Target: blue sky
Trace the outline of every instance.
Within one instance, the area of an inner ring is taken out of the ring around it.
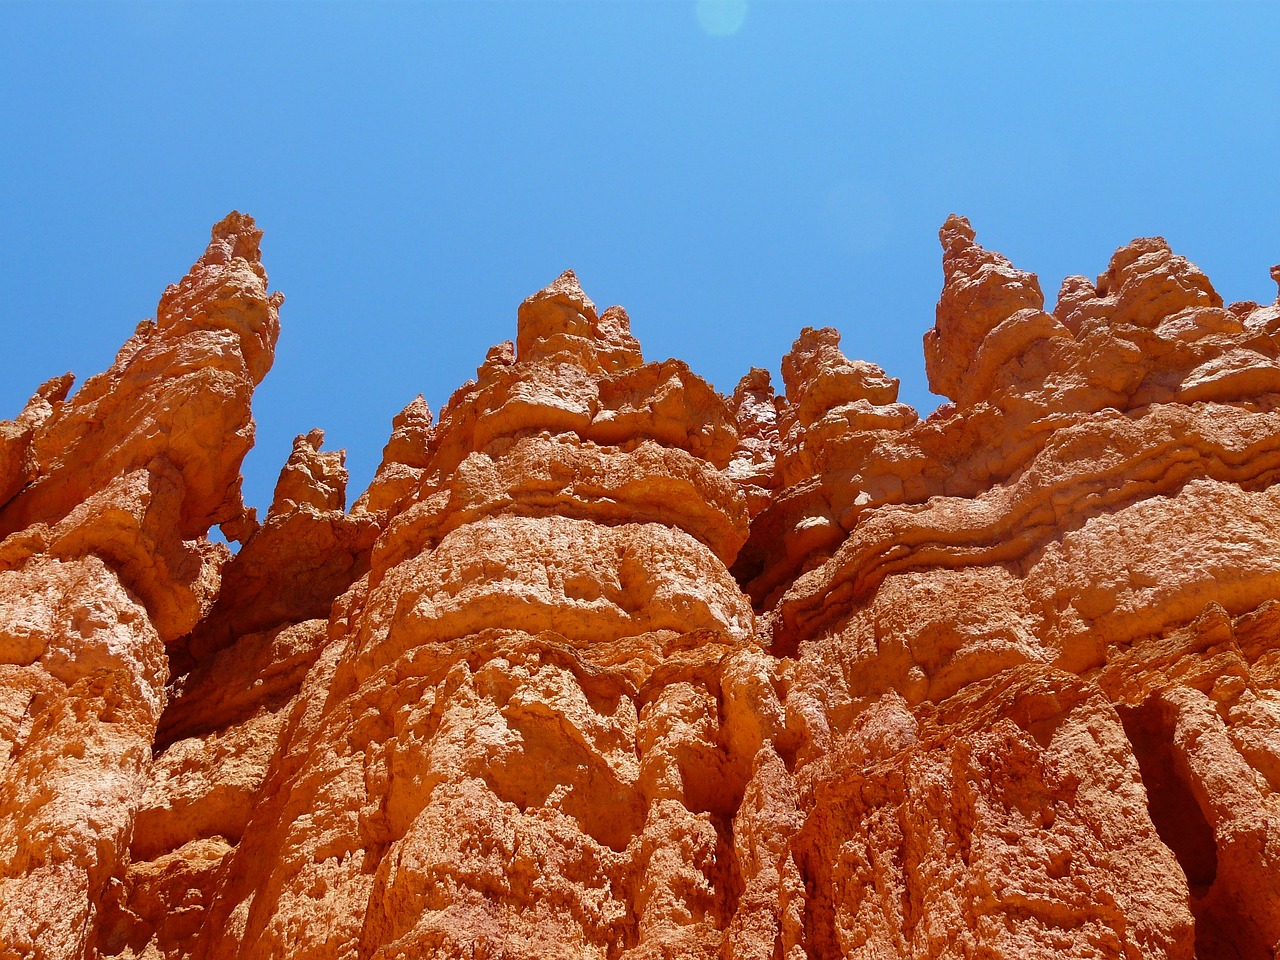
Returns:
[[[0,417],[13,416],[40,381],[71,368],[81,380],[109,364],[115,350],[203,249],[210,225],[234,207],[258,217],[271,284],[286,294],[276,366],[254,398],[259,442],[246,464],[246,498],[264,508],[294,434],[323,426],[330,446],[348,448],[353,500],[372,475],[394,414],[420,391],[435,411],[499,340],[513,338],[517,303],[571,266],[598,305],[624,304],[648,358],[681,357],[726,393],[750,365],[773,369],[803,325],[836,325],[849,355],[876,361],[903,381],[902,398],[927,412],[937,404],[924,379],[920,339],[931,323],[941,280],[936,230],[952,210],[971,217],[981,241],[1038,274],[1051,302],[1064,274],[1102,272],[1113,249],[1134,236],[1160,234],[1204,269],[1227,300],[1275,298],[1267,268],[1280,261],[1280,4],[1032,3],[747,3],[739,29],[675,0],[643,3],[0,4]]]

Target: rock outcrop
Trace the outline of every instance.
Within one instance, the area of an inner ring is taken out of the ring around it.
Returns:
[[[167,647],[178,647],[215,606],[229,549],[206,539],[211,524],[243,521],[239,466],[253,439],[250,396],[272,364],[281,295],[269,294],[259,252],[260,235],[251,218],[233,213],[215,227],[208,249],[183,280],[164,291],[155,320],[140,324],[108,371],[92,378],[69,399],[70,375],[42,386],[17,420],[0,426],[5,441],[0,511],[0,837],[0,951],[11,957],[86,957],[97,950],[104,912],[131,861],[130,845],[156,766],[152,753],[171,678]]]
[[[724,398],[680,361],[646,361],[621,307],[599,311],[569,271],[519,306],[515,341],[499,345],[434,418],[420,396],[397,415],[376,478],[348,511],[344,454],[323,450],[322,430],[298,435],[262,522],[241,503],[239,469],[252,438],[250,395],[273,361],[281,296],[268,292],[253,219],[234,213],[215,227],[210,248],[102,373],[73,394],[70,375],[46,382],[0,436],[0,957],[75,958],[723,958],[727,960],[965,957],[1275,958],[1280,934],[1280,304],[1224,304],[1202,272],[1154,238],[1121,247],[1097,282],[1072,276],[1048,311],[1037,278],[978,245],[968,221],[952,216],[942,228],[944,287],[924,350],[931,386],[950,401],[922,420],[879,366],[843,356],[835,329],[804,329],[782,363],[783,396],[757,368]],[[238,552],[207,538],[216,523]]]

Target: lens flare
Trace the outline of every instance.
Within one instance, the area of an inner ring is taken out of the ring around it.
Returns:
[[[747,0],[698,0],[695,4],[695,13],[701,28],[710,36],[729,36],[739,32],[745,21],[748,7]]]

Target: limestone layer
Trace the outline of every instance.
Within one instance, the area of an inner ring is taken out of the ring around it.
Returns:
[[[756,368],[725,398],[679,360],[646,361],[621,307],[598,310],[569,271],[519,306],[515,341],[498,345],[435,417],[419,396],[397,416],[374,481],[349,509],[343,453],[324,450],[322,430],[299,434],[262,520],[240,499],[240,463],[252,443],[251,394],[272,365],[283,297],[269,291],[254,220],[234,212],[215,227],[207,251],[125,343],[112,367],[73,392],[70,374],[44,383],[16,419],[0,422],[0,958],[386,960],[397,958],[822,960],[890,957],[1275,959],[1280,938],[1280,302],[1224,304],[1204,274],[1157,238],[1122,246],[1096,281],[1071,276],[1048,310],[1037,278],[980,246],[968,221],[951,216],[941,230],[944,288],[923,348],[931,387],[949,400],[925,419],[897,400],[898,383],[875,364],[844,357],[836,330],[805,328],[781,364],[783,394]],[[239,550],[209,541],[214,524]]]

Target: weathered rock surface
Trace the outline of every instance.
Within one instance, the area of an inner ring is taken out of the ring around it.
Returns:
[[[249,217],[233,213],[213,228],[212,243],[184,279],[164,292],[155,321],[142,323],[111,366],[69,398],[70,376],[43,385],[19,418],[0,427],[5,444],[0,515],[0,808],[0,951],[10,957],[69,957],[95,954],[114,889],[128,869],[136,821],[154,773],[153,749],[171,675],[165,646],[178,644],[214,607],[228,550],[205,537],[211,524],[241,520],[240,463],[252,442],[251,393],[271,366],[282,296],[269,293],[259,253],[260,232]]]
[[[208,251],[125,346],[113,367],[71,395],[69,374],[46,384],[0,429],[0,956],[52,958],[706,958],[1062,957],[1275,958],[1280,942],[1280,304],[1222,303],[1206,276],[1156,238],[1123,246],[1096,282],[1070,277],[1048,311],[1037,278],[978,245],[968,221],[952,216],[942,228],[944,288],[924,349],[931,385],[951,401],[923,420],[897,399],[897,382],[874,364],[845,358],[835,329],[804,329],[782,364],[783,396],[757,368],[725,399],[680,361],[646,362],[621,307],[599,312],[569,272],[519,306],[515,341],[497,346],[434,419],[420,396],[396,416],[377,476],[348,512],[343,453],[324,451],[321,430],[298,436],[262,522],[239,499],[239,464],[252,439],[249,397],[272,363],[281,297],[268,292],[253,220],[234,213],[216,227]],[[236,554],[206,538],[214,523],[241,546]]]

